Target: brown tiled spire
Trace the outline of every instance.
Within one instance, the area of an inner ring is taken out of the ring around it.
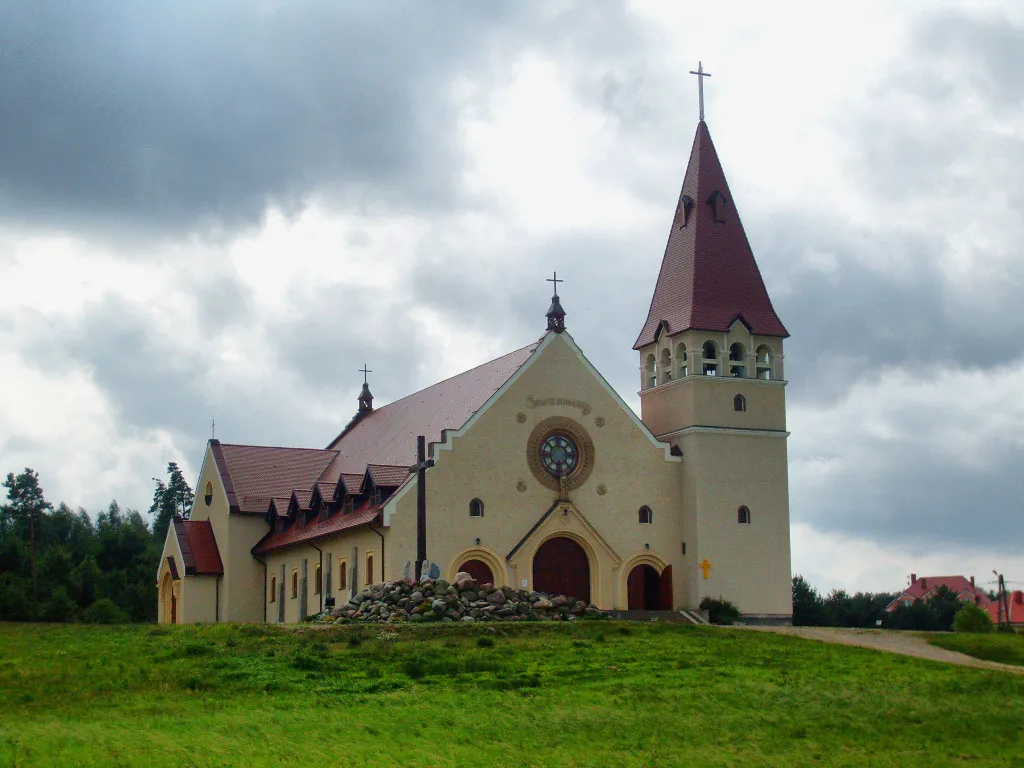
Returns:
[[[726,332],[738,317],[756,334],[781,337],[789,335],[774,310],[743,228],[706,124],[702,119],[698,125],[659,275],[646,321],[634,345],[634,350],[653,343],[659,325],[664,321],[670,334],[692,329]]]

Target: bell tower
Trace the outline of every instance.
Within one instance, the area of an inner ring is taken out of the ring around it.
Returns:
[[[741,222],[707,126],[701,114],[647,317],[634,346],[640,357],[641,418],[655,435],[682,451],[687,590],[692,596],[730,599],[752,621],[788,622],[792,616],[784,356],[783,341],[789,334],[775,312]]]

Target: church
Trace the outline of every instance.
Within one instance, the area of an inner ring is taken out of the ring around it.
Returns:
[[[354,417],[324,449],[227,444],[211,438],[206,448],[190,519],[175,519],[168,531],[157,575],[159,621],[166,623],[221,622],[295,622],[345,601],[370,584],[418,576],[421,568],[450,580],[461,570],[484,582],[578,597],[606,610],[695,610],[705,596],[735,603],[748,622],[789,623],[792,617],[785,386],[783,343],[788,334],[772,305],[701,111],[650,306],[632,351],[623,350],[623,364],[637,364],[641,412],[638,417],[588,360],[570,335],[556,285],[541,337],[517,350],[378,408],[365,379]]]

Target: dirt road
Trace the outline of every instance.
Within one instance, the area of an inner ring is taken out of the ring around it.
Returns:
[[[915,633],[893,630],[857,629],[822,627],[784,627],[746,626],[745,629],[757,631],[767,631],[797,636],[818,641],[864,647],[882,651],[966,666],[1005,671],[1017,674],[1024,674],[1024,667],[983,660],[934,646]]]

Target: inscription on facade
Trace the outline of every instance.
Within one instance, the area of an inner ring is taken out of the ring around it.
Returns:
[[[562,406],[579,409],[585,417],[593,410],[589,402],[570,398],[550,397],[535,397],[531,395],[526,398],[527,407],[532,408],[536,408],[556,406]]]

